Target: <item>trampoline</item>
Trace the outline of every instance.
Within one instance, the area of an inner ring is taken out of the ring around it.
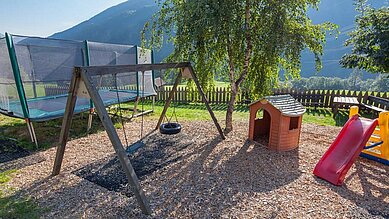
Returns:
[[[31,121],[45,121],[63,117],[67,100],[67,95],[73,72],[74,66],[94,66],[138,64],[153,63],[152,51],[133,45],[123,45],[84,41],[63,40],[48,38],[30,37],[13,35],[6,33],[5,37],[0,38],[0,113],[9,116],[25,119],[28,125],[32,140],[36,142],[36,139]],[[148,71],[146,72],[130,72],[118,75],[106,75],[93,78],[94,83],[100,94],[105,106],[113,105],[122,102],[136,101],[142,98],[156,95],[154,80],[154,72]],[[93,104],[89,98],[77,97],[75,112],[79,113],[93,110]]]
[[[40,122],[63,117],[66,105],[67,99],[67,93],[62,95],[50,96],[42,98],[37,98],[28,100],[27,102],[29,109],[30,120]],[[113,105],[118,103],[117,98],[117,94],[115,90],[100,90],[99,93],[103,101],[105,106]],[[137,97],[146,97],[156,95],[153,93],[149,93],[141,94],[138,96],[136,92],[132,91],[119,91],[119,98],[120,102],[126,102],[135,101]],[[23,118],[23,112],[19,110],[22,109],[21,103],[18,101],[14,101],[9,105],[10,110],[2,113],[14,117],[19,118]],[[79,113],[88,111],[91,109],[90,104],[90,100],[87,98],[78,97],[77,99],[75,113]]]

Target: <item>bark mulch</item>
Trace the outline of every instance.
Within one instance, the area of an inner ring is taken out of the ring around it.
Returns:
[[[16,188],[15,193],[32,196],[40,206],[50,209],[42,216],[46,218],[80,217],[103,218],[283,218],[389,218],[389,167],[360,157],[348,173],[344,186],[337,187],[313,176],[312,171],[319,159],[338,134],[341,128],[304,124],[299,146],[296,150],[285,152],[276,152],[269,150],[263,145],[247,141],[247,122],[237,122],[233,131],[225,141],[221,140],[211,122],[183,122],[183,131],[178,135],[166,136],[156,132],[151,134],[145,139],[146,147],[141,148],[129,157],[140,179],[141,184],[154,212],[151,216],[143,216],[127,185],[127,181],[122,171],[106,134],[103,132],[70,141],[67,146],[61,174],[54,177],[50,176],[55,154],[55,148],[38,153],[47,160],[20,169],[8,185]],[[132,143],[138,140],[140,134],[138,121],[126,123],[127,133]],[[153,129],[156,121],[147,121],[145,125],[145,134]],[[123,133],[119,130],[119,134],[123,139]]]

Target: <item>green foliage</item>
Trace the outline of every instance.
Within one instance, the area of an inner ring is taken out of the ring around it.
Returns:
[[[164,41],[164,36],[169,36],[169,40],[173,42],[175,47],[173,52],[167,60],[182,61],[192,61],[199,75],[201,84],[206,87],[211,86],[216,70],[228,74],[230,83],[238,85],[248,77],[244,87],[256,96],[268,93],[271,87],[277,84],[279,69],[284,69],[288,78],[299,77],[300,67],[301,67],[300,56],[301,51],[307,48],[315,54],[318,68],[320,68],[320,58],[325,40],[325,31],[335,27],[329,23],[314,25],[306,14],[308,7],[317,7],[319,0],[280,0],[276,1],[250,0],[243,1],[233,0],[222,1],[214,0],[167,0],[158,2],[161,8],[150,23],[146,24],[142,34],[143,42],[147,42],[152,46],[161,46]],[[248,60],[249,66],[245,73],[245,64]],[[144,39],[149,35],[149,40]]]
[[[326,77],[315,77],[303,78],[297,79],[282,83],[281,86],[286,88],[290,88],[304,90],[349,90],[364,91],[389,92],[389,78],[384,75],[380,74],[374,79],[368,79],[364,81],[357,75],[353,75],[357,73],[352,73],[349,78],[345,79],[334,77],[330,78]]]
[[[384,73],[389,73],[389,7],[385,6],[381,8],[376,9],[366,6],[366,0],[359,0],[357,3],[357,9],[361,14],[356,18],[356,29],[350,33],[350,37],[346,42],[346,46],[353,45],[352,53],[344,55],[339,63],[344,67],[349,68],[356,68],[363,69],[367,71],[375,73],[379,72]]]

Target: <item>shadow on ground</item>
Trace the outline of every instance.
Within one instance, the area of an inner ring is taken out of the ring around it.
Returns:
[[[165,175],[168,179],[163,186],[168,188],[162,200],[168,208],[162,210],[161,215],[168,215],[172,209],[183,214],[196,215],[190,210],[203,211],[204,215],[221,216],[224,210],[236,205],[241,201],[235,196],[242,193],[251,194],[271,191],[293,182],[301,175],[298,162],[299,156],[298,149],[292,151],[276,153],[258,144],[248,141],[243,142],[238,151],[226,160],[225,153],[229,153],[227,147],[217,153],[213,153],[218,144],[222,142],[221,138],[217,136],[210,141],[198,145],[193,141],[182,140],[188,137],[181,134],[162,138],[158,133],[147,138],[146,147],[129,156],[136,173],[141,181],[159,170],[158,176]],[[127,184],[127,179],[116,157],[110,157],[106,159],[100,160],[73,172],[75,174],[109,190],[119,192],[129,197],[134,196]],[[183,199],[188,199],[197,207],[193,209],[186,209],[181,207],[189,202],[182,203]],[[160,194],[162,188],[156,188],[150,195],[150,199],[156,198],[161,199]],[[184,165],[171,165],[188,158],[196,158]],[[269,216],[276,214],[277,209],[269,208]],[[186,150],[191,147],[195,147],[200,150],[195,150],[190,153]]]
[[[14,169],[18,169],[35,164],[41,162],[42,162],[46,159],[37,154],[33,154],[29,151],[19,146],[15,140],[2,137],[4,138],[0,138],[0,171],[5,171]]]
[[[183,156],[190,156],[190,154],[182,155],[182,152],[194,142],[180,143],[180,139],[188,137],[181,134],[169,136],[168,138],[163,138],[158,134],[152,134],[143,140],[146,146],[139,149],[135,152],[128,155],[132,165],[137,175],[141,180],[145,177],[183,158]],[[76,175],[86,179],[111,191],[120,192],[129,197],[132,196],[131,188],[127,187],[128,180],[117,157],[113,155],[90,164],[80,169],[73,172]]]
[[[326,186],[337,193],[344,198],[351,201],[361,208],[366,210],[372,215],[380,216],[384,218],[389,218],[389,210],[388,205],[386,200],[389,196],[389,169],[388,167],[373,161],[368,160],[364,158],[361,158],[356,161],[355,166],[356,170],[346,177],[344,184],[341,186],[335,186],[323,180],[316,178],[316,180],[318,183]],[[362,191],[356,192],[354,188],[349,188],[346,182],[352,180],[358,180],[361,186]],[[373,185],[372,181],[376,181]]]

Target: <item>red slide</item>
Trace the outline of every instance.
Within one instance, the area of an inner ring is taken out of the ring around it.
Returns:
[[[342,184],[346,174],[361,152],[378,124],[378,119],[373,120],[362,118],[360,118],[357,114],[348,120],[335,140],[317,164],[314,170],[314,175],[326,180],[335,185],[340,185]]]

